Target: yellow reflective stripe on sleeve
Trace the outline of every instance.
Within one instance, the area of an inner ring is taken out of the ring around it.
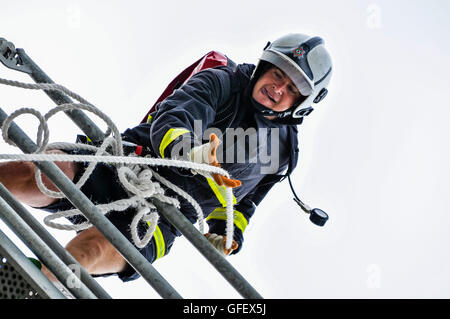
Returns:
[[[236,210],[234,210],[234,223],[241,231],[243,233],[248,224],[247,220],[242,213]],[[211,214],[210,213],[206,219],[207,221],[211,219],[227,220],[226,208],[216,208]]]
[[[152,115],[149,114],[147,118],[147,119],[146,123],[150,123],[152,119]]]
[[[220,186],[211,178],[207,178],[208,183],[211,188],[219,201],[223,207],[226,207],[227,206],[226,199],[227,195],[226,194],[226,187],[224,186]],[[238,202],[237,201],[234,195],[233,196],[233,204],[235,204]]]
[[[157,225],[153,234],[153,237],[155,241],[156,247],[155,246],[156,252],[156,256],[155,260],[156,260],[164,256],[165,254],[165,243],[164,238],[160,229]],[[148,226],[152,226],[150,222],[147,222]]]
[[[190,132],[189,130],[182,128],[172,128],[167,131],[163,138],[159,148],[160,154],[163,159],[164,157],[164,152],[167,146],[174,140],[181,135]]]

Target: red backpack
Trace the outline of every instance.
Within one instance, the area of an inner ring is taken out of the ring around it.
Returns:
[[[161,102],[170,95],[171,95],[174,90],[180,87],[195,74],[203,70],[219,66],[235,66],[234,62],[232,61],[222,53],[215,51],[211,51],[205,55],[197,61],[188,67],[177,76],[173,79],[161,95],[150,109],[140,123],[146,123],[150,114],[155,111],[157,104]]]

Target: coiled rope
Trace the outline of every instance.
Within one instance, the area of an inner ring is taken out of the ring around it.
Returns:
[[[160,183],[171,189],[186,200],[193,206],[197,213],[200,233],[204,233],[204,215],[198,202],[182,189],[155,172],[149,166],[163,166],[190,169],[206,177],[211,177],[213,172],[230,178],[228,171],[218,167],[173,159],[150,158],[150,156],[140,157],[134,155],[124,156],[122,139],[118,128],[108,116],[79,95],[58,84],[38,83],[26,83],[0,78],[0,84],[27,89],[40,90],[53,90],[61,92],[81,103],[69,103],[56,106],[43,116],[38,110],[31,108],[20,108],[7,117],[2,126],[2,137],[6,143],[16,146],[8,135],[9,128],[14,119],[24,114],[34,115],[40,122],[37,134],[37,150],[31,154],[0,154],[0,159],[13,161],[80,162],[89,162],[88,166],[76,185],[79,190],[89,178],[97,163],[106,162],[115,165],[120,182],[130,195],[128,199],[118,200],[107,204],[95,205],[102,214],[114,211],[119,213],[131,207],[135,208],[137,212],[132,221],[130,229],[134,244],[139,248],[143,248],[148,244],[152,237],[159,218],[156,208],[151,201],[152,197],[180,208],[180,204],[178,200],[165,195]],[[74,109],[80,109],[93,113],[107,124],[106,138],[99,147],[78,143],[59,142],[49,144],[50,131],[48,125],[48,120],[59,112]],[[43,221],[47,226],[62,230],[82,230],[93,226],[89,221],[79,224],[61,224],[53,221],[56,219],[84,214],[77,208],[69,210],[62,211],[46,216]],[[234,227],[234,213],[232,188],[227,188],[227,198],[226,249],[230,248],[232,244]],[[37,185],[41,192],[53,198],[64,198],[64,194],[50,190],[43,184],[40,170],[35,165],[35,174]],[[91,150],[95,155],[49,154],[44,152],[57,149],[63,150]],[[138,234],[137,227],[141,220],[150,224],[144,236],[140,238]],[[112,154],[107,151],[108,147],[112,149]]]

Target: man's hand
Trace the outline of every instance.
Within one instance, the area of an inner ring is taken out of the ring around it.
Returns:
[[[226,236],[224,235],[219,235],[212,233],[207,233],[203,235],[208,239],[208,240],[222,255],[227,256],[233,251],[237,249],[239,246],[236,241],[233,240],[233,241],[232,245],[230,249],[226,249]]]
[[[193,162],[200,163],[205,163],[217,167],[221,167],[217,160],[216,154],[218,145],[220,144],[220,139],[213,133],[211,133],[209,143],[204,144],[193,148],[190,154],[190,157]],[[224,185],[233,188],[238,187],[242,184],[240,180],[231,179],[225,176],[214,173],[212,175],[215,182],[220,186]]]

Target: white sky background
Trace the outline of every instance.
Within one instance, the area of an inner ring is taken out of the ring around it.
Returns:
[[[449,106],[449,1],[229,1],[218,4],[208,1],[149,2],[139,1],[43,1],[4,2],[1,6],[0,35],[26,51],[35,62],[55,81],[75,91],[110,115],[121,131],[138,123],[172,78],[209,50],[219,50],[239,63],[256,63],[265,43],[291,31],[323,36],[333,58],[334,72],[329,95],[300,127],[301,159],[293,177],[296,191],[310,206],[323,208],[331,218],[324,229],[313,225],[293,200],[287,181],[277,185],[261,204],[246,231],[243,251],[228,259],[265,298],[450,298],[450,252],[448,248],[450,222],[448,122]],[[170,254],[153,264],[184,298],[240,298],[240,296],[185,239],[177,240]],[[32,92],[1,86],[1,107],[9,114],[19,107],[32,106],[46,113],[54,104],[43,92]],[[115,277],[98,280],[114,298],[159,298],[158,294],[142,279],[124,284]],[[50,122],[52,141],[73,141],[80,132],[67,117],[61,116]],[[37,121],[26,116],[16,122],[31,136],[35,136]],[[0,77],[32,82],[29,76],[0,67]],[[50,230],[65,245],[74,233]],[[0,141],[0,153],[15,153],[19,151]],[[46,213],[32,211],[39,219]],[[1,230],[11,234],[1,223]]]

